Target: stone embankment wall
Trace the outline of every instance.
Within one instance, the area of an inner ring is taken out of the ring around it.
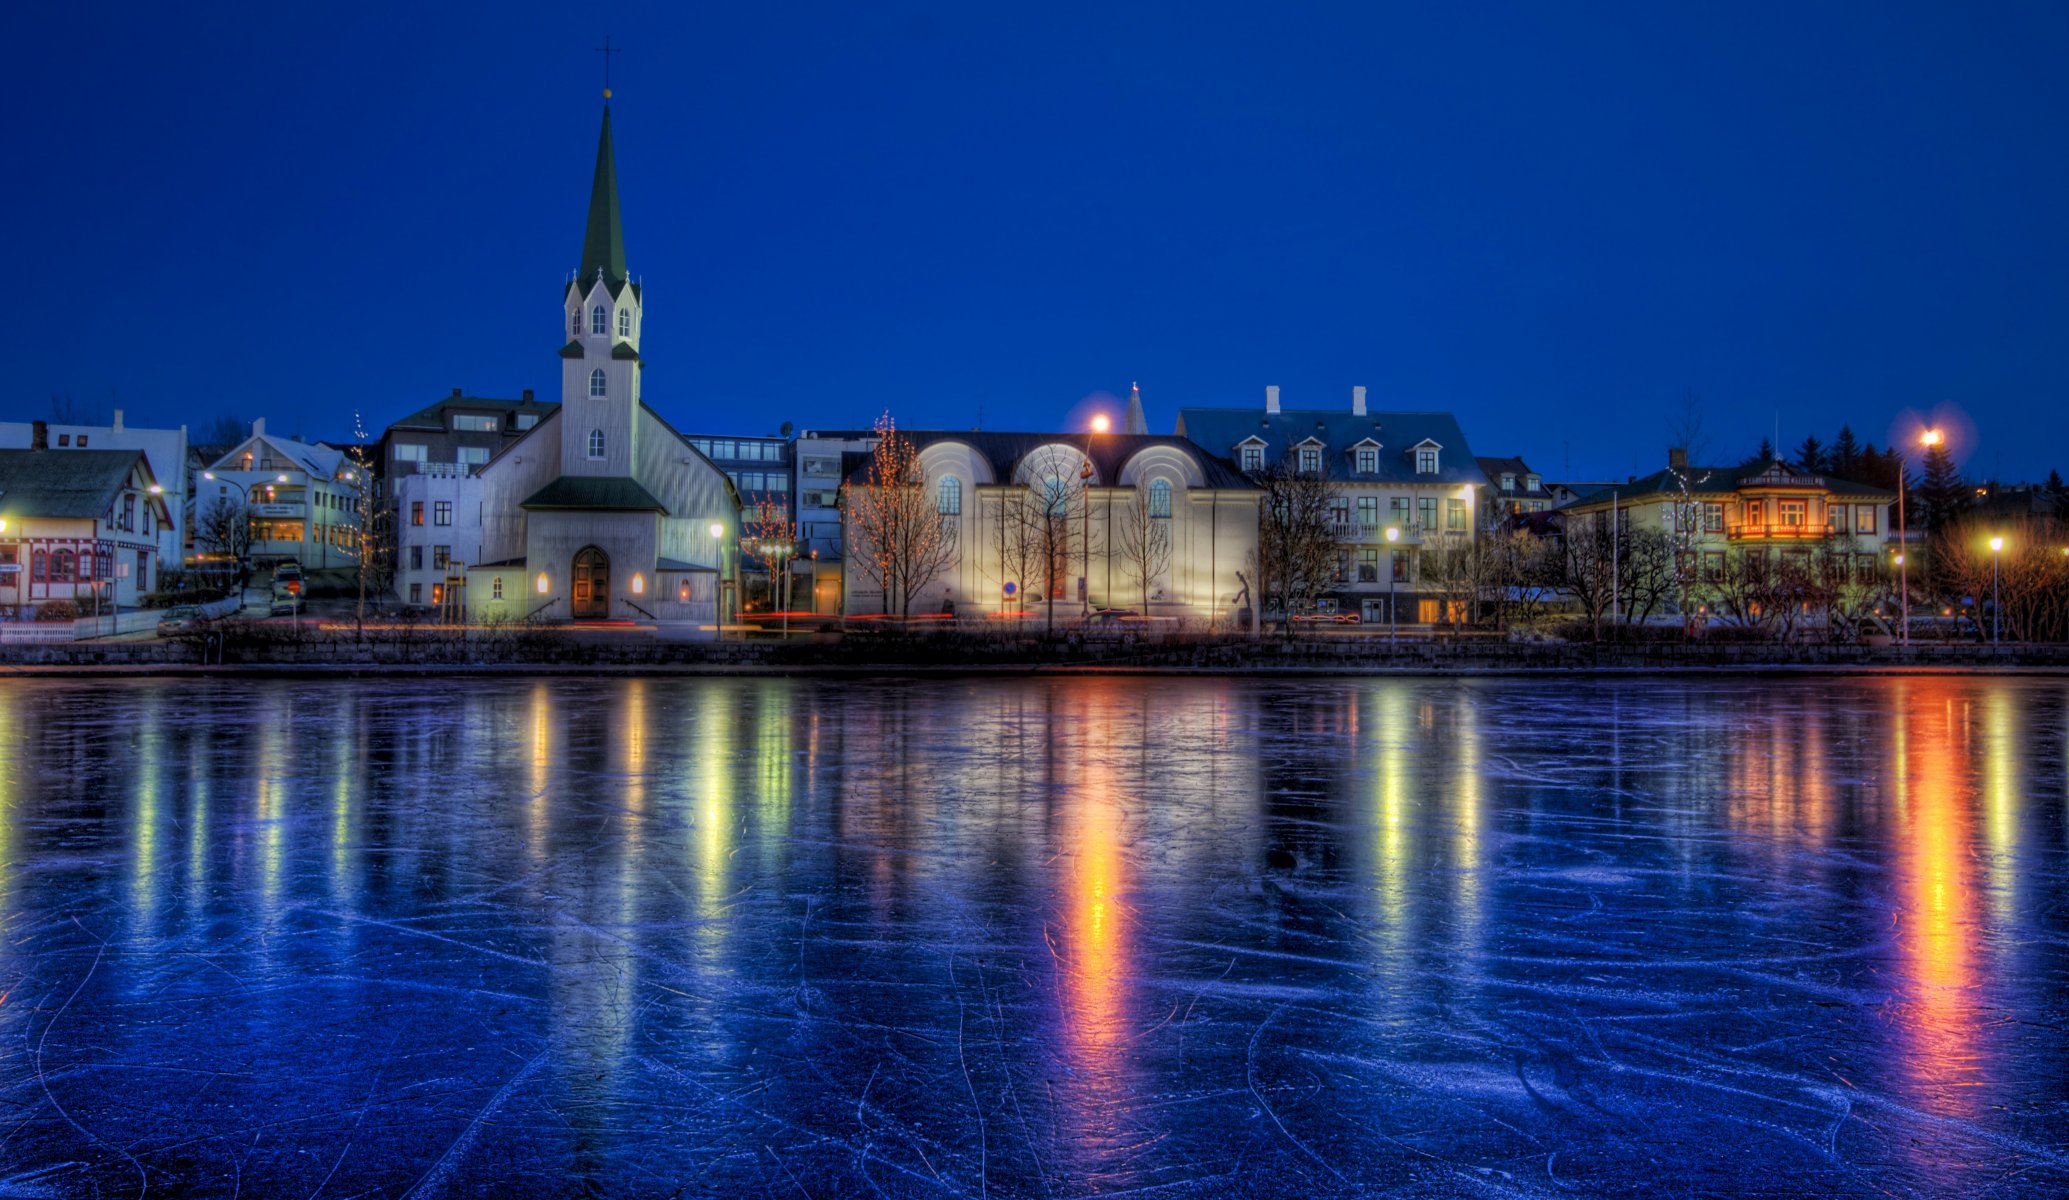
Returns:
[[[0,648],[0,669],[52,673],[80,670],[115,673],[274,672],[558,672],[603,669],[698,672],[1026,671],[1049,668],[1242,673],[1352,673],[1382,671],[1497,673],[1589,670],[1928,669],[2069,669],[2069,647],[2054,645],[1919,644],[1908,648],[1777,644],[1682,644],[1510,643],[1496,640],[1387,642],[1364,639],[1259,640],[1246,638],[1168,640],[1157,642],[916,637],[828,637],[807,641],[662,642],[636,638],[587,640],[554,632],[482,638],[429,637],[359,641],[343,635],[29,644]]]

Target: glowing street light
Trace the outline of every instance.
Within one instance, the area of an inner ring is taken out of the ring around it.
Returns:
[[[1907,488],[1907,468],[1900,459],[1899,466],[1899,552],[1895,560],[1900,569],[1900,591],[1901,615],[1900,642],[1908,645],[1910,632],[1908,616],[1908,571],[1905,554],[1901,550],[1908,542],[1908,527],[1905,511],[1905,499]],[[1928,448],[1937,447],[1944,443],[1944,434],[1939,429],[1927,429],[1920,434],[1920,444]]]
[[[1091,430],[1095,433],[1107,433],[1111,427],[1111,419],[1104,413],[1100,413],[1093,416],[1090,423]]]

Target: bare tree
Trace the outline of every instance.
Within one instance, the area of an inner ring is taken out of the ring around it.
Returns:
[[[225,584],[238,577],[250,550],[252,539],[251,516],[241,494],[232,494],[204,500],[195,523],[195,539],[198,547],[206,554],[219,561]]]
[[[1663,531],[1649,528],[1626,529],[1620,540],[1616,576],[1619,621],[1624,624],[1641,624],[1662,608],[1677,582],[1676,559],[1671,536]]]
[[[1044,581],[1045,629],[1053,630],[1056,593],[1068,592],[1074,564],[1082,565],[1089,588],[1089,563],[1094,550],[1089,518],[1089,484],[1091,468],[1083,453],[1051,444],[1022,461],[1019,469],[1030,490],[1030,502],[1022,512],[1024,540],[1032,543]]]
[[[1569,514],[1566,520],[1560,544],[1556,575],[1560,589],[1573,599],[1600,639],[1601,620],[1610,608],[1614,585],[1614,559],[1616,551],[1608,524],[1609,514]]]
[[[1154,506],[1157,495],[1148,481],[1138,481],[1130,506],[1114,532],[1115,549],[1122,561],[1125,575],[1135,582],[1140,595],[1143,615],[1149,614],[1151,588],[1170,568],[1172,557],[1171,521],[1169,511],[1156,512]],[[1167,505],[1171,493],[1167,490],[1160,494]]]
[[[1263,491],[1256,559],[1259,608],[1267,609],[1276,602],[1287,636],[1293,632],[1292,615],[1306,608],[1334,580],[1337,545],[1331,525],[1330,494],[1326,470],[1298,471],[1290,456],[1258,472],[1252,479]]]
[[[877,439],[860,485],[842,484],[841,505],[849,527],[849,561],[861,567],[867,577],[882,588],[884,612],[909,617],[912,598],[957,560],[957,521],[940,513],[934,496],[929,494],[916,446],[899,432],[888,412],[875,423]]]

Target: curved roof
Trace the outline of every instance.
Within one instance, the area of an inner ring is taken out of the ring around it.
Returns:
[[[1229,461],[1187,438],[1173,435],[1087,434],[975,431],[898,431],[918,449],[947,441],[967,444],[991,463],[995,479],[1012,479],[1021,460],[1046,446],[1065,445],[1090,456],[1100,481],[1118,480],[1126,463],[1147,448],[1168,447],[1187,454],[1199,464],[1205,487],[1251,490],[1256,486]],[[851,482],[864,483],[869,465],[869,456],[863,453],[848,474]]]

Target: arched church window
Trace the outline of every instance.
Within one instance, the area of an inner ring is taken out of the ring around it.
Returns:
[[[938,486],[938,513],[942,515],[959,515],[961,510],[962,485],[957,477],[950,475],[942,478]]]
[[[602,397],[607,395],[606,375],[603,369],[597,368],[592,371],[589,382],[589,394],[593,397]]]
[[[621,308],[618,313],[618,336],[622,338],[629,338],[631,334],[631,314],[629,308]]]
[[[588,441],[588,458],[598,460],[605,458],[605,435],[599,428],[591,431]]]
[[[578,307],[570,312],[570,328],[571,336],[578,336],[582,333],[581,322],[581,311]]]
[[[1153,518],[1169,518],[1171,514],[1172,489],[1168,480],[1156,479],[1149,486],[1149,515]]]
[[[608,311],[605,306],[597,305],[592,309],[591,318],[591,333],[595,335],[605,335],[608,331]]]

